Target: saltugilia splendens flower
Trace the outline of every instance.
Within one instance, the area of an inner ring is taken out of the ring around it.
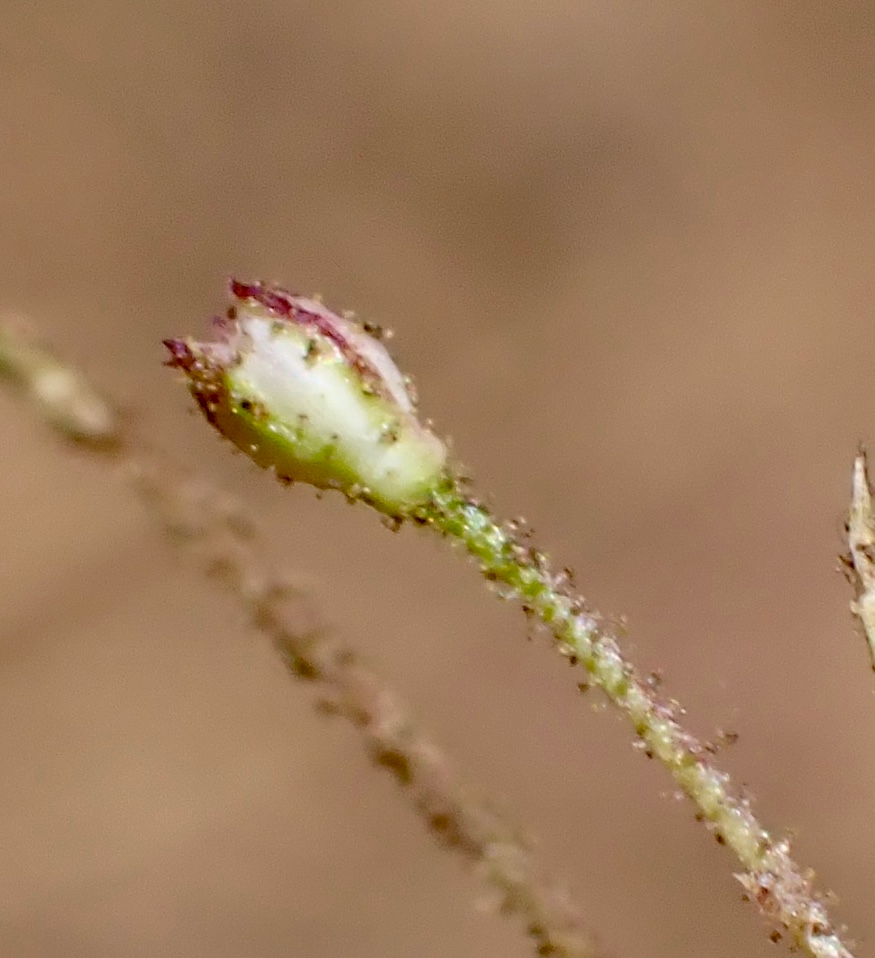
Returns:
[[[210,342],[177,339],[164,341],[172,356],[168,364],[186,372],[191,391],[209,422],[261,466],[273,469],[281,480],[341,490],[351,498],[361,498],[392,517],[403,517],[425,502],[443,477],[446,457],[445,445],[419,421],[407,383],[378,338],[353,319],[335,314],[318,301],[293,295],[277,287],[231,281],[232,304],[224,317],[215,320],[216,341]]]

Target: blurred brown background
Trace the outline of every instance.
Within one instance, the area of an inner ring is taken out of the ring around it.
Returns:
[[[511,3],[263,2],[5,0],[0,25],[0,307],[24,314],[143,419],[143,429],[189,463],[245,496],[269,528],[274,558],[313,577],[329,618],[372,657],[461,769],[536,837],[543,866],[566,883],[617,958],[776,955],[731,874],[733,862],[672,798],[668,776],[632,750],[626,725],[575,694],[575,675],[444,548],[412,530],[391,537],[367,510],[276,486],[207,430],[162,362],[162,336],[200,332],[223,304],[226,273],[276,280],[396,328],[396,354],[416,377],[425,406],[503,512],[524,514],[600,608],[629,613],[633,652],[643,668],[661,667],[695,730],[734,729],[741,741],[723,760],[752,788],[765,822],[796,831],[798,854],[842,900],[838,915],[864,943],[874,935],[875,698],[867,657],[847,611],[849,590],[835,569],[855,443],[875,436],[873,253],[875,249],[875,10],[867,2],[515,0]],[[529,955],[516,925],[477,910],[483,887],[433,844],[389,780],[369,768],[350,729],[314,716],[308,691],[293,684],[238,610],[169,547],[117,475],[56,445],[33,417],[2,395],[0,602],[0,953],[31,958]]]

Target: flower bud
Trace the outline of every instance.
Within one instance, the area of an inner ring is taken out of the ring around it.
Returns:
[[[225,317],[215,320],[216,341],[203,343],[187,340],[164,340],[173,358],[167,364],[185,371],[191,391],[209,422],[261,466],[274,469],[279,480],[307,482],[317,487],[339,489],[352,498],[361,498],[392,517],[402,517],[427,500],[444,475],[445,445],[419,421],[407,383],[378,338],[354,320],[336,315],[316,300],[300,297],[275,287],[231,281],[232,304]]]

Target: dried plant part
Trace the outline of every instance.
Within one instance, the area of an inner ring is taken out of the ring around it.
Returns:
[[[851,610],[860,620],[869,648],[871,666],[875,671],[875,519],[872,508],[872,493],[868,477],[866,453],[861,449],[854,461],[852,485],[852,497],[847,526],[850,561],[844,562],[856,591],[856,596],[851,605]]]

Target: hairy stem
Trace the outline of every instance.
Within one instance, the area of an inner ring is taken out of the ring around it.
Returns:
[[[715,767],[708,749],[679,724],[680,706],[660,700],[653,685],[642,679],[621,651],[612,625],[587,607],[571,586],[569,573],[553,573],[545,556],[526,542],[526,535],[513,524],[500,524],[480,502],[466,495],[457,482],[448,479],[416,517],[462,545],[478,562],[485,579],[498,584],[520,603],[525,613],[549,627],[560,651],[585,670],[589,678],[630,721],[648,756],[657,758],[697,808],[697,818],[707,823],[719,841],[733,850],[745,871],[737,876],[751,899],[772,922],[775,941],[785,933],[793,944],[815,958],[849,958],[850,952],[832,925],[824,905],[812,887],[813,872],[802,872],[791,857],[788,840],[775,840],[756,818],[748,800],[733,792],[728,775]]]

